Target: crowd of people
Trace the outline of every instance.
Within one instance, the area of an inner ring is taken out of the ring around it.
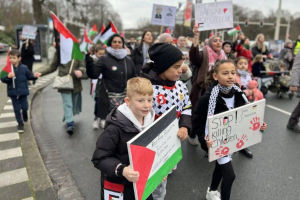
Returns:
[[[71,136],[75,130],[74,116],[81,113],[82,99],[81,93],[83,89],[82,84],[84,77],[91,79],[91,95],[95,102],[92,125],[95,130],[101,127],[104,131],[99,138],[92,159],[94,166],[101,171],[101,199],[106,200],[104,194],[108,192],[106,185],[109,181],[115,186],[123,186],[122,194],[124,200],[134,200],[133,182],[139,181],[139,172],[133,171],[130,166],[128,152],[126,143],[142,131],[174,105],[176,106],[179,128],[177,135],[181,140],[188,139],[189,143],[196,146],[200,144],[202,149],[207,152],[212,145],[212,141],[208,138],[207,121],[207,116],[218,114],[262,98],[257,89],[252,87],[253,81],[262,76],[262,71],[266,71],[263,63],[268,59],[273,59],[265,43],[265,38],[263,34],[257,35],[254,45],[250,46],[250,40],[243,33],[239,34],[236,41],[223,41],[218,33],[203,41],[199,41],[200,33],[197,26],[193,26],[193,34],[188,37],[180,36],[176,42],[171,34],[163,33],[157,38],[153,37],[151,30],[146,30],[137,42],[135,37],[130,37],[127,43],[123,37],[117,34],[112,35],[105,46],[101,44],[94,44],[86,55],[84,61],[78,60],[64,64],[60,63],[59,54],[55,53],[52,63],[48,68],[32,75],[32,49],[31,42],[25,44],[20,48],[22,53],[14,48],[9,54],[9,59],[14,67],[14,72],[9,73],[7,77],[0,80],[7,85],[8,96],[11,97],[18,126],[18,132],[24,132],[24,124],[28,119],[27,112],[28,80],[33,80],[58,70],[58,76],[63,77],[70,73],[75,87],[71,90],[58,89],[62,99],[64,115],[63,120],[66,124],[66,130]],[[213,174],[211,184],[207,191],[206,198],[210,200],[229,200],[235,176],[230,154],[217,160]],[[279,57],[282,62],[282,69],[295,70],[294,80],[291,84],[291,91],[297,91],[299,86],[300,69],[300,56],[298,52],[300,48],[300,36],[295,43],[287,39]],[[166,194],[167,176],[148,199],[163,200]],[[299,122],[300,102],[292,115],[287,127],[292,130],[300,132]],[[249,148],[239,151],[249,158],[254,157]],[[261,127],[262,132],[268,127],[265,122]],[[219,184],[222,192],[218,192]],[[294,64],[295,54],[297,56]]]

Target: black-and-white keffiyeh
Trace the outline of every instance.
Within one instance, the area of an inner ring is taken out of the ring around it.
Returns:
[[[244,78],[246,78],[249,73],[245,70],[242,70],[238,69],[238,74]]]
[[[214,115],[216,105],[216,101],[220,91],[223,92],[229,92],[232,88],[239,92],[242,92],[242,91],[237,85],[233,84],[232,86],[228,87],[224,87],[219,84],[212,89],[209,101],[208,114],[208,116],[210,116]],[[247,98],[244,93],[242,95],[242,96],[246,103],[247,104],[249,104],[249,102]]]

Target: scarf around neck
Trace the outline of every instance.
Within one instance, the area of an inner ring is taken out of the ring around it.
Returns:
[[[238,73],[241,77],[246,78],[249,73],[246,71],[238,69]]]
[[[246,104],[249,104],[249,102],[247,98],[244,93],[242,93],[242,91],[237,85],[233,84],[232,86],[228,87],[224,87],[219,84],[215,86],[214,86],[211,92],[210,99],[209,99],[208,116],[210,116],[214,115],[215,110],[217,101],[217,97],[218,97],[220,91],[223,92],[228,92],[232,90],[233,89],[238,92],[241,92],[242,94],[242,96],[245,101]]]
[[[250,49],[250,45],[248,44],[243,44],[243,47],[248,50]]]
[[[120,59],[124,59],[127,55],[127,50],[123,48],[121,49],[114,49],[111,47],[107,47],[107,49],[106,49],[108,53],[120,60]]]
[[[207,71],[210,71],[218,59],[219,60],[227,60],[227,57],[224,51],[222,50],[221,49],[218,55],[211,47],[207,45],[208,46],[205,46],[207,50],[209,58],[209,70]]]

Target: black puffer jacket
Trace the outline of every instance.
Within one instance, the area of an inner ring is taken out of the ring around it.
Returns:
[[[140,71],[142,66],[143,66],[144,60],[142,46],[140,45],[136,47],[133,51],[131,57],[135,65],[135,69],[138,75],[140,75]]]
[[[92,161],[95,167],[101,171],[101,200],[104,200],[103,191],[104,179],[110,182],[124,185],[124,200],[133,200],[135,199],[134,195],[133,184],[124,177],[117,177],[115,174],[115,170],[118,164],[121,163],[126,165],[130,165],[127,147],[127,142],[137,135],[139,131],[133,124],[130,120],[119,111],[117,109],[113,109],[106,119],[106,125],[105,130],[99,137],[96,145],[96,149],[93,155]],[[146,200],[151,200],[153,196],[151,196]]]
[[[209,101],[211,93],[211,91],[214,85],[213,84],[211,88],[207,90],[206,90],[205,94],[200,97],[196,105],[193,122],[193,127],[192,131],[196,134],[197,134],[199,141],[203,150],[208,151],[208,149],[206,145],[206,141],[204,139],[205,135],[205,131],[207,118]],[[228,95],[220,93],[219,94],[217,98],[217,101],[214,114],[218,114],[229,110],[222,96],[226,98],[227,97],[229,98],[235,95],[234,109],[235,108],[245,105],[245,101],[242,96],[243,92],[238,92],[234,90],[232,90]]]

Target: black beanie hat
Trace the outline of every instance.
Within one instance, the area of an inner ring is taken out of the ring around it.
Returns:
[[[155,70],[158,74],[160,74],[164,72],[177,62],[184,59],[184,56],[180,50],[174,46],[170,44],[164,43],[157,43],[155,44],[149,48],[148,52],[150,59],[154,62]]]

